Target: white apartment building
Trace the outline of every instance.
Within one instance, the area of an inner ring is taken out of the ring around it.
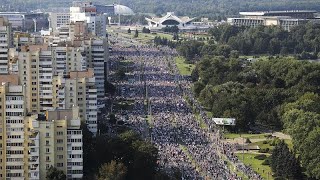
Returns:
[[[49,26],[52,30],[53,31],[54,31],[66,24],[70,23],[70,12],[52,12],[50,13],[49,14]]]
[[[89,32],[93,34],[95,36],[102,37],[106,37],[106,21],[107,17],[103,14],[101,14],[97,13],[97,9],[96,8],[92,3],[84,2],[74,2],[72,7],[70,7],[70,23],[74,22],[83,21],[87,23],[87,27]]]

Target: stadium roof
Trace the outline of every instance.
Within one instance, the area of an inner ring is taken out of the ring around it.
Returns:
[[[134,13],[132,9],[126,6],[122,5],[115,4],[114,7],[115,14],[120,15],[118,14],[123,15],[134,15]]]

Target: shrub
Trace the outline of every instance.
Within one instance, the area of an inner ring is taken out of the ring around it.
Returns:
[[[262,165],[268,165],[269,167],[270,163],[270,162],[269,158],[268,158],[263,161],[265,162],[262,162]]]
[[[250,139],[248,138],[247,137],[245,143],[251,143]]]
[[[268,148],[264,148],[266,149],[260,149],[259,152],[262,153],[267,153],[271,150]]]
[[[268,142],[269,141],[265,140],[264,139],[263,144],[268,144]]]
[[[274,138],[270,143],[271,146],[275,146],[280,143],[280,139],[278,138]]]
[[[253,158],[260,160],[264,160],[268,157],[266,155],[262,154],[256,156]]]

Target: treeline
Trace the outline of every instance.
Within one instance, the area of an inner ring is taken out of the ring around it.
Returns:
[[[268,1],[252,0],[248,1],[232,0],[179,0],[172,1],[166,0],[124,0],[120,3],[128,6],[138,13],[153,13],[159,15],[169,12],[174,12],[178,15],[186,15],[194,17],[208,17],[219,20],[224,19],[228,16],[238,15],[238,12],[243,11],[255,11],[260,10],[264,11],[273,10],[293,10],[298,9],[300,10],[305,9],[320,10],[320,3],[316,0],[288,0]],[[43,0],[40,2],[32,0],[17,0],[13,1],[7,0],[2,0],[1,3],[3,9],[10,11],[24,11],[50,7],[69,7],[73,0]],[[112,4],[115,2],[111,0],[95,0],[94,3],[103,4]]]
[[[156,36],[154,39],[154,44],[158,46],[160,45],[164,46],[168,46],[172,48],[178,47],[176,46],[180,43],[179,42],[171,40],[168,39],[164,37]]]
[[[279,27],[271,27],[261,26],[254,28],[249,28],[239,27],[228,25],[221,26],[213,28],[208,32],[215,37],[215,39],[218,43],[223,44],[229,45],[231,49],[239,51],[242,55],[257,54],[269,54],[273,55],[278,54],[285,55],[290,54],[294,54],[298,55],[302,54],[303,58],[316,58],[320,50],[320,24],[306,23],[308,24],[296,26],[297,27],[292,28],[290,32],[284,30]]]
[[[320,91],[320,64],[304,61],[300,61],[290,58],[272,58],[250,62],[236,58],[227,58],[219,56],[205,56],[197,64],[192,76],[195,81],[193,89],[196,96],[205,108],[213,113],[215,117],[232,117],[236,118],[236,126],[228,129],[233,132],[255,130],[250,128],[257,126],[273,130],[282,130],[284,127],[292,137],[295,151],[300,154],[302,164],[305,169],[308,177],[320,178],[320,171],[319,167],[320,161],[318,153],[320,151],[318,142],[320,138],[320,99],[318,95]]]
[[[110,135],[98,135],[97,137],[93,137],[91,132],[87,128],[85,124],[82,124],[83,136],[83,151],[84,179],[92,180],[95,179],[99,180],[112,179],[126,180],[135,179],[168,179],[170,180],[181,179],[181,176],[178,172],[170,177],[165,173],[159,170],[157,162],[158,158],[158,150],[152,143],[143,140],[139,135],[132,131],[129,131],[125,129],[119,130],[119,135],[115,136]]]

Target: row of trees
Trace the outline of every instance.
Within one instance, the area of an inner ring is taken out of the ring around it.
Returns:
[[[299,153],[302,165],[306,170],[308,177],[320,178],[320,173],[319,166],[320,162],[318,154],[320,150],[317,142],[320,138],[320,99],[318,95],[320,91],[320,64],[296,60],[292,58],[279,58],[260,60],[253,62],[249,62],[235,58],[229,58],[213,56],[205,56],[197,64],[191,76],[195,82],[193,89],[195,95],[203,105],[217,117],[232,117],[236,118],[237,122],[236,126],[228,130],[231,131],[248,131],[253,126],[258,125],[269,129],[278,130],[285,128],[290,135],[292,135],[295,153]]]
[[[200,41],[193,40],[181,42],[177,48],[178,52],[182,56],[189,62],[196,61],[201,57],[208,56],[223,56],[227,58],[231,57],[236,58],[240,55],[258,55],[262,54],[277,55],[284,55],[293,54],[298,59],[316,59],[320,57],[320,25],[310,23],[305,25],[301,25],[294,28],[289,32],[285,31],[278,27],[266,27],[262,26],[254,28],[239,27],[228,25],[223,25],[210,29],[209,34],[215,38],[208,40],[208,43],[204,43]]]
[[[229,45],[231,49],[236,50],[245,55],[254,54],[272,54],[270,55],[280,54],[284,55],[289,54],[299,54],[308,52],[317,55],[308,57],[310,58],[314,57],[316,58],[318,53],[320,50],[320,24],[308,23],[308,24],[297,26],[292,28],[290,32],[284,30],[279,27],[274,26],[268,27],[264,26],[260,26],[255,28],[250,28],[238,27],[229,25],[225,25],[217,27],[211,29],[209,33],[214,36],[216,41],[220,43]],[[305,59],[309,56],[304,55]]]
[[[178,42],[171,40],[168,39],[164,37],[156,36],[154,39],[154,44],[158,46],[158,45],[167,46],[172,47],[170,48],[175,48],[178,44],[180,42]]]
[[[320,10],[320,6],[317,0],[303,0],[305,1],[297,0],[280,0],[276,2],[269,0],[268,1],[252,0],[248,1],[232,0],[179,0],[171,1],[173,0],[123,0],[121,3],[130,7],[137,13],[151,13],[159,15],[168,12],[174,12],[178,15],[187,15],[193,17],[208,17],[219,20],[224,19],[228,16],[232,15],[236,15],[241,11],[253,11],[260,10],[264,11],[275,10],[279,10],[298,9],[309,9]],[[43,0],[39,2],[32,0],[2,0],[0,8],[6,11],[20,11],[24,12],[30,10],[41,9],[51,7],[69,7],[73,0]],[[113,4],[114,0],[96,0],[95,3],[100,4]],[[125,18],[124,23],[128,22]]]

